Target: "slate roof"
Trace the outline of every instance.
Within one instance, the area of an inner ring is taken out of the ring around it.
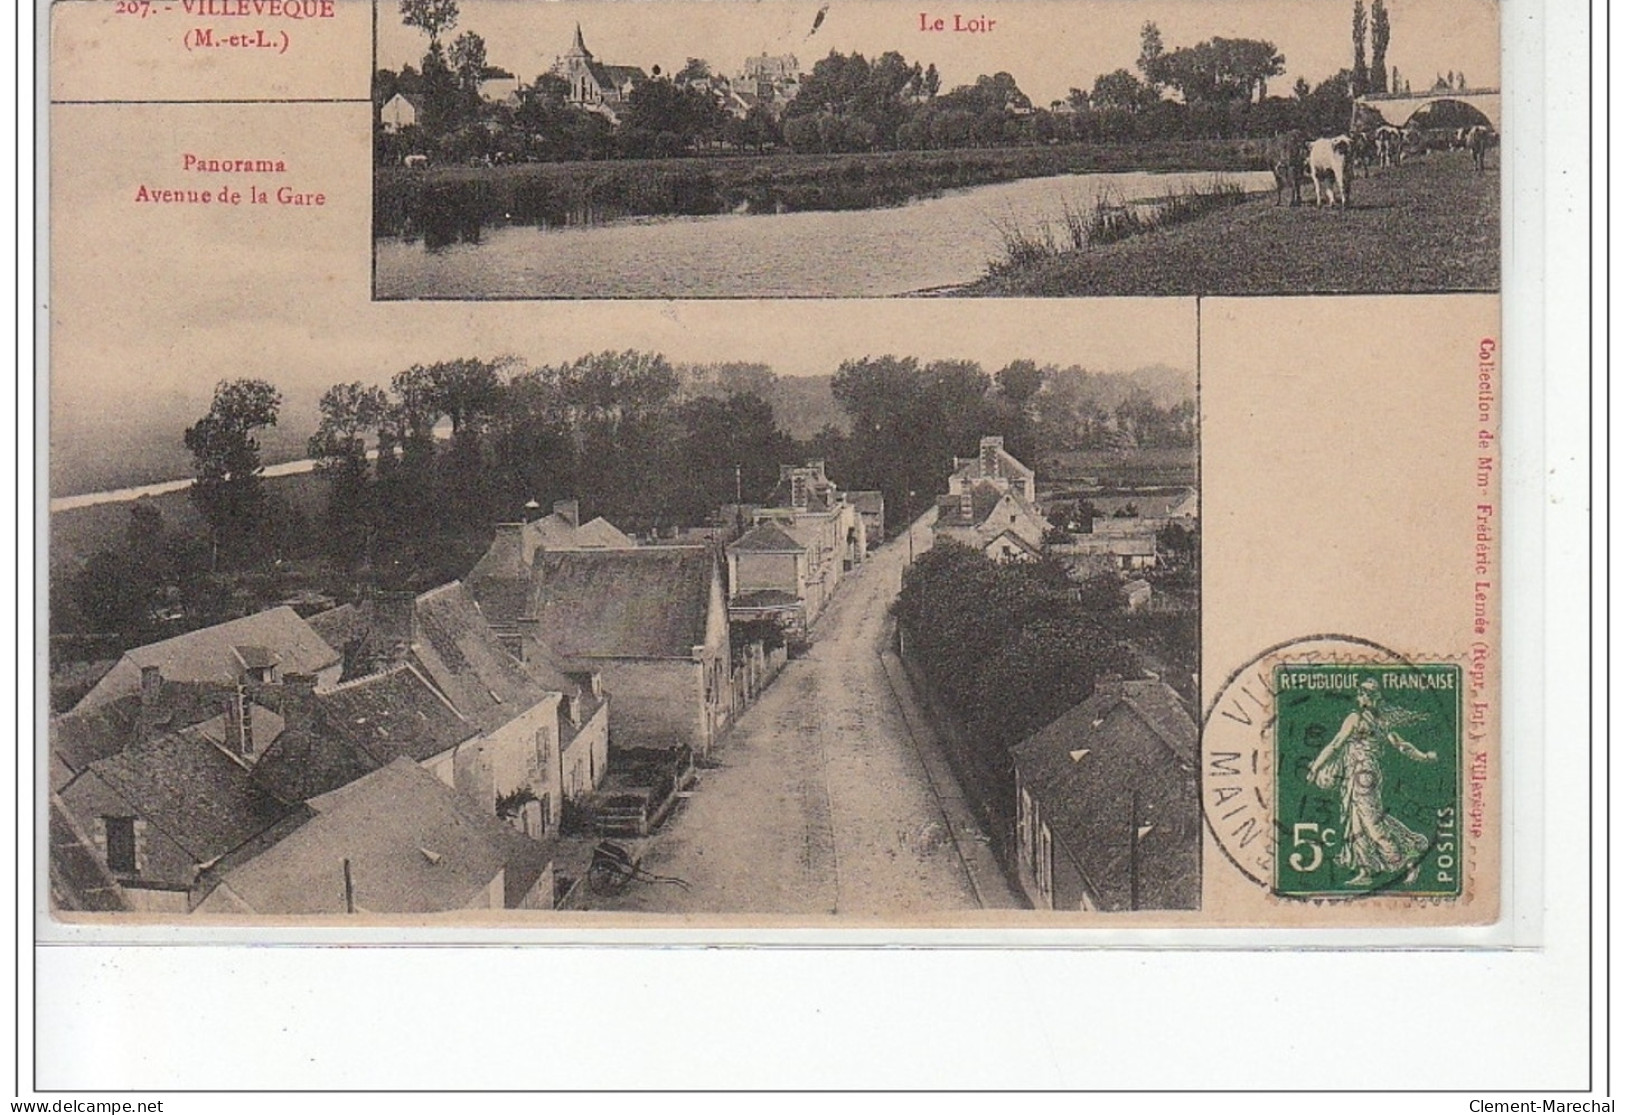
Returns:
[[[390,670],[358,679],[315,694],[318,715],[307,730],[287,730],[259,757],[252,774],[256,785],[287,803],[303,802],[365,776],[401,755],[418,762],[433,757],[480,733],[477,725],[457,714],[414,666],[402,664]]]
[[[1106,534],[1074,534],[1071,541],[1052,548],[1058,554],[1136,556],[1151,556],[1155,554],[1156,541],[1154,535]]]
[[[418,762],[429,759],[480,733],[477,724],[460,716],[415,668],[404,664],[386,671],[349,682],[317,694],[323,724],[331,731],[375,756],[382,764],[401,754]]]
[[[53,903],[59,909],[79,911],[115,912],[127,909],[122,890],[95,851],[93,844],[80,828],[57,794],[51,793],[49,803],[49,878]]]
[[[612,65],[591,61],[588,66],[594,77],[603,88],[610,90],[618,90],[628,83],[636,84],[647,80],[647,75],[641,68],[634,66]]]
[[[834,482],[810,480],[807,484],[807,504],[805,508],[795,508],[798,512],[805,511],[817,512],[832,510],[839,501],[839,492]],[[766,500],[766,506],[784,509],[793,508],[793,480],[789,477],[783,477]]]
[[[51,720],[49,730],[52,757],[77,774],[94,762],[117,754],[136,741],[141,708],[139,694],[131,693],[101,704],[87,706],[82,702],[71,711]],[[209,683],[178,683],[165,679],[160,707],[152,713],[153,732],[179,730],[212,718],[223,711],[224,692],[220,686]]]
[[[1010,529],[1005,529],[990,539],[983,549],[990,549],[1002,539],[1007,539],[1017,548],[1032,557],[1042,557],[1042,551],[1028,542]]]
[[[957,494],[938,498],[938,517],[935,525],[946,527],[976,527],[986,520],[1006,494],[1003,490],[986,481],[979,481],[971,487],[971,507],[969,515],[964,514],[962,499]]]
[[[855,507],[860,513],[871,514],[877,514],[882,512],[884,507],[884,497],[882,492],[874,490],[850,491],[846,493],[847,501]]]
[[[352,639],[365,633],[366,625],[358,608],[352,604],[344,604],[308,617],[307,622],[328,645],[342,652],[346,644]]]
[[[1136,492],[1090,495],[1082,498],[1092,503],[1102,516],[1111,517],[1124,508],[1131,507],[1135,509],[1137,518],[1156,519],[1173,517],[1176,512],[1182,515],[1195,515],[1198,509],[1194,489],[1182,488],[1169,491]]]
[[[708,547],[660,546],[628,550],[566,551],[537,554],[526,613],[537,621],[538,634],[556,654],[569,658],[691,658],[693,648],[705,642],[715,565]]]
[[[340,663],[340,654],[290,607],[282,606],[127,651],[116,664],[79,703],[75,709],[93,708],[139,690],[141,669],[146,666],[159,666],[166,681],[235,684],[239,671],[235,647],[258,647],[275,656],[276,665],[284,673],[315,673]]]
[[[495,623],[511,624],[524,616],[528,603],[532,570],[525,552],[523,530],[506,529],[500,524],[491,545],[469,573],[465,581],[488,620]]]
[[[204,912],[256,912],[264,914],[320,914],[345,912],[343,862],[349,859],[358,911],[375,913],[429,913],[465,909],[501,870],[505,872],[504,903],[511,908],[535,885],[551,861],[551,846],[524,837],[496,819],[479,813],[433,776],[406,759],[398,759],[363,778],[310,802],[317,815],[261,854],[227,872],[216,889],[198,908]]]
[[[729,551],[781,554],[800,554],[805,552],[807,547],[788,534],[785,530],[769,520],[759,524],[728,546]]]
[[[637,542],[602,517],[597,517],[577,528],[573,541],[574,548],[634,548]]]
[[[1091,696],[1010,750],[1024,787],[1032,793],[1051,832],[1091,874],[1096,887],[1121,887],[1127,876],[1128,837],[1125,829],[1138,792],[1139,822],[1157,827],[1161,841],[1187,842],[1199,839],[1194,784],[1198,728],[1171,688],[1157,680],[1124,680],[1117,689],[1103,680]],[[1165,796],[1157,791],[1175,771],[1174,784],[1191,786],[1190,795]],[[1159,877],[1156,870],[1142,871],[1142,884]],[[1165,879],[1158,884],[1176,888],[1190,881]]]
[[[1001,446],[994,448],[996,459],[996,476],[1006,479],[1022,477],[1031,478],[1035,476],[1034,470],[1016,458]],[[982,459],[979,453],[977,457],[963,458],[955,457],[955,469],[951,476],[957,479],[965,479],[980,478],[985,476],[982,466]]]
[[[476,722],[483,731],[490,732],[540,702],[549,691],[571,693],[578,687],[545,664],[520,664],[497,642],[470,592],[458,581],[420,595],[415,602],[417,641],[413,647],[413,659],[422,672],[464,716]]]
[[[173,840],[197,863],[211,862],[279,822],[290,812],[289,807],[252,783],[249,770],[206,741],[169,734],[129,747],[117,755],[93,763],[79,778],[97,778],[130,804],[133,812]],[[63,793],[71,800],[77,779]]]

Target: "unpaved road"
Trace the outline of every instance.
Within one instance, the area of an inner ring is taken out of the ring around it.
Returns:
[[[881,658],[889,628],[887,612],[907,560],[906,540],[899,537],[848,576],[816,626],[811,651],[792,662],[716,748],[693,791],[646,849],[641,866],[653,873],[683,879],[691,888],[638,882],[614,898],[590,897],[590,908],[682,914],[762,914],[825,917],[921,916],[990,907],[1020,907],[997,870],[905,687],[900,695]],[[915,526],[916,546],[927,540],[929,530]]]

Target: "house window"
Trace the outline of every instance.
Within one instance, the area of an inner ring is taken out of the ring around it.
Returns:
[[[137,861],[135,817],[108,816],[103,818],[106,841],[107,864],[110,871],[119,874],[134,874],[138,871]]]

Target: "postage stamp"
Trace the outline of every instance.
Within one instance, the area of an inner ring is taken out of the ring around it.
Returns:
[[[1291,664],[1275,667],[1275,817],[1278,843],[1273,890],[1284,896],[1348,896],[1373,894],[1456,896],[1462,892],[1461,811],[1461,668],[1453,664]]]

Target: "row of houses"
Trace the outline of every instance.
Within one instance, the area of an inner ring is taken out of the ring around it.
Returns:
[[[79,848],[76,856],[52,854],[53,871],[88,857],[114,878],[125,908],[168,913],[194,910],[268,913],[412,912],[469,906],[550,906],[548,840],[558,835],[565,801],[590,793],[609,763],[608,701],[597,673],[559,670],[543,657],[516,660],[498,643],[465,585],[455,582],[424,594],[383,594],[306,620],[284,606],[129,651],[74,708],[50,724],[51,791]],[[370,818],[396,817],[414,842],[398,845],[337,842],[330,837]],[[443,884],[417,892],[399,868],[416,864],[425,859]],[[284,901],[301,877],[311,890],[300,902]],[[403,785],[420,805],[404,818]],[[80,886],[67,879],[62,890],[69,907]],[[465,887],[464,900],[446,907],[445,894]]]
[[[582,523],[576,500],[521,521],[497,524],[491,544],[465,578],[420,594],[380,592],[305,618],[285,606],[129,650],[75,707],[50,723],[53,892],[61,908],[270,914],[415,913],[468,908],[550,908],[556,896],[551,852],[571,812],[639,794],[624,767],[677,772],[676,786],[783,664],[783,650],[731,646],[729,596],[749,598],[737,576],[724,585],[722,551],[716,543],[642,545],[600,517]],[[781,488],[753,526],[796,533],[798,569],[787,581],[799,616],[814,618],[843,573],[864,559],[868,523],[815,463],[785,469]]]
[[[1200,816],[1196,782],[1198,728],[1176,692],[1158,678],[1128,679],[1109,674],[1098,679],[1091,696],[1009,750],[1014,777],[1015,875],[1036,908],[1062,910],[1194,909],[1200,905]],[[1144,604],[1151,587],[1132,574],[1157,564],[1156,532],[1172,522],[1195,522],[1195,493],[1145,503],[1148,518],[1126,501],[1114,505],[1088,532],[1058,543],[1050,519],[1040,507],[1035,472],[1005,449],[1002,437],[982,437],[976,458],[956,458],[945,495],[938,500],[934,536],[970,546],[997,560],[1024,561],[1047,555],[1067,562],[1076,577],[1115,573],[1124,580],[1125,602],[1131,609]]]
[[[828,605],[844,575],[862,563],[870,550],[884,538],[884,499],[879,491],[844,492],[828,477],[824,460],[816,459],[803,466],[781,466],[779,483],[766,505],[750,509],[750,528],[726,547],[729,576],[728,617],[736,622],[771,618],[792,633],[805,633]]]
[[[567,83],[566,103],[617,122],[637,88],[652,78],[642,67],[602,62],[587,48],[579,23],[568,48],[554,59],[547,73]],[[759,107],[777,119],[801,88],[800,62],[792,55],[770,56],[765,53],[747,58],[734,76],[714,75],[684,79],[684,84],[710,93],[724,110],[740,119]],[[380,107],[380,126],[388,134],[419,123],[423,107],[422,96],[412,93],[397,93]],[[527,90],[518,78],[504,70],[491,70],[479,86],[479,95],[489,103],[518,107]]]
[[[1076,501],[1053,503],[1047,508],[1038,499],[1035,473],[1006,450],[1001,436],[982,437],[977,457],[957,459],[948,480],[948,494],[939,497],[933,535],[977,549],[995,560],[1036,560],[1045,555],[1065,563],[1079,581],[1105,574],[1135,574],[1159,567],[1158,534],[1172,523],[1194,531],[1198,517],[1195,489],[1180,489],[1174,492],[1101,495],[1090,500],[1099,513],[1083,530],[1057,530],[1058,520],[1071,521],[1077,512]]]

